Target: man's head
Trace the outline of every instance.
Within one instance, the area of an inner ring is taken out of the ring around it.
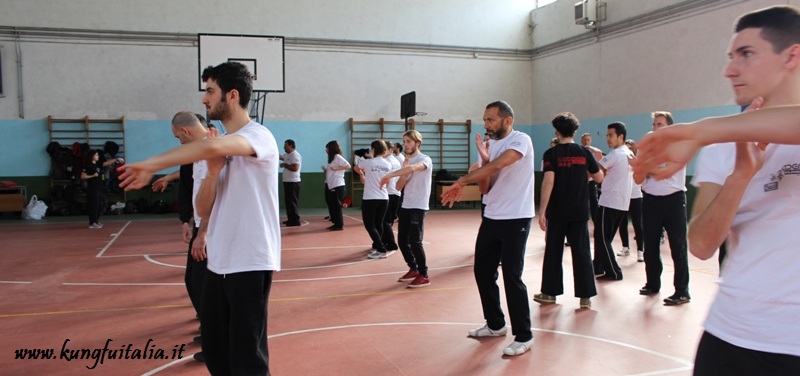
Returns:
[[[385,148],[385,151],[384,156],[387,157],[392,154],[393,154],[394,145],[391,141],[387,140],[383,140]]]
[[[422,135],[418,131],[414,130],[408,130],[403,135],[403,145],[406,151],[406,154],[415,154],[419,149],[422,143]]]
[[[764,97],[766,105],[775,105],[788,104],[789,96],[793,95],[800,80],[796,77],[799,72],[797,68],[800,61],[800,9],[790,6],[775,6],[745,14],[738,19],[735,26],[735,33],[731,41],[728,53],[730,60],[723,75],[731,80],[737,105],[749,105],[756,97]]]
[[[623,145],[627,134],[625,124],[621,122],[615,122],[610,124],[609,124],[607,128],[606,139],[608,146],[613,149],[619,147]]]
[[[182,111],[177,113],[174,116],[171,123],[172,125],[172,132],[182,145],[193,141],[201,140],[207,136],[207,131],[205,119],[201,115],[188,111]]]
[[[210,66],[204,69],[202,75],[202,79],[206,84],[206,90],[203,99],[203,104],[206,106],[210,119],[225,121],[231,118],[231,111],[235,108],[246,111],[249,104],[252,92],[252,76],[245,65],[235,62],[226,62],[214,67]]]
[[[587,147],[591,145],[592,141],[592,137],[590,133],[584,133],[581,138],[581,142],[582,146]]]
[[[569,112],[563,112],[558,114],[553,118],[551,122],[556,131],[559,136],[566,138],[572,138],[580,125],[578,118],[573,114]],[[584,137],[588,136],[590,140],[589,141],[591,144],[591,135],[590,137],[587,132]],[[581,141],[583,144],[583,136]]]
[[[490,138],[497,140],[501,139],[508,135],[513,126],[513,110],[509,104],[504,101],[496,101],[487,105],[485,111],[483,119],[484,121],[484,127]]]
[[[370,146],[372,155],[374,157],[380,157],[384,156],[386,149],[386,145],[384,141],[380,139],[377,139],[372,142]]]
[[[295,141],[291,139],[287,139],[284,144],[284,151],[287,153],[291,153],[296,149],[295,142]]]
[[[673,125],[674,121],[671,113],[666,111],[656,111],[651,114],[653,121],[652,126],[652,130],[654,131],[668,126]]]
[[[399,154],[403,153],[404,148],[402,143],[395,143],[394,146],[394,152],[395,154]]]

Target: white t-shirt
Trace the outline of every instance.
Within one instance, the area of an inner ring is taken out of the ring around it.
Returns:
[[[403,152],[397,154],[393,154],[393,156],[397,159],[401,166],[401,168],[406,158]]]
[[[507,166],[491,177],[490,190],[484,197],[485,208],[484,217],[495,220],[533,218],[535,214],[534,203],[534,151],[530,136],[518,131],[512,131],[509,135],[500,140],[495,140],[491,143],[489,161],[495,160],[507,150],[515,150],[523,156],[511,165]]]
[[[602,182],[602,192],[599,199],[598,205],[613,209],[624,211],[628,211],[631,197],[633,180],[632,177],[632,169],[629,164],[628,159],[634,155],[625,144],[611,151],[598,162],[607,171]]]
[[[328,189],[332,189],[341,186],[345,185],[344,177],[345,173],[345,169],[338,170],[334,170],[333,167],[342,167],[350,165],[340,154],[336,154],[333,160],[327,165],[326,174],[326,182]]]
[[[800,283],[796,280],[800,266],[800,233],[797,229],[800,217],[800,146],[780,145],[768,145],[765,154],[765,163],[749,184],[740,203],[728,237],[728,251],[718,290],[704,326],[708,332],[736,346],[754,350],[800,356],[800,325],[796,324],[800,309]],[[719,150],[701,154],[700,166],[717,166],[713,173],[721,175],[735,164],[735,147],[721,145]],[[717,178],[710,178],[704,174],[711,171],[703,169],[695,179],[699,182]]]
[[[207,268],[217,274],[226,274],[249,271],[280,271],[281,259],[281,239],[279,218],[278,187],[279,152],[275,138],[267,128],[260,124],[251,121],[241,129],[223,137],[243,137],[255,151],[256,156],[229,156],[226,165],[219,174],[216,197],[209,221],[208,240],[208,259]]]
[[[649,176],[646,178],[641,187],[644,192],[650,195],[659,196],[666,196],[681,191],[686,191],[685,183],[686,177],[686,166],[668,178],[662,180],[658,180]]]
[[[401,196],[401,192],[396,189],[396,184],[399,178],[396,177],[391,179],[387,185],[387,191],[389,195]],[[391,167],[390,172],[393,172],[401,168],[401,164],[392,154],[385,158],[390,163]]]
[[[376,157],[371,159],[364,159],[360,162],[359,167],[364,170],[364,174],[365,180],[362,200],[388,200],[388,192],[386,188],[380,188],[380,181],[385,175],[389,173],[391,169],[391,163],[382,157]]]
[[[638,199],[643,198],[642,188],[641,185],[637,184],[633,181],[632,183],[631,199]]]
[[[424,164],[426,168],[423,170],[418,170],[412,173],[408,178],[404,187],[404,192],[403,201],[401,207],[405,209],[414,209],[429,210],[429,204],[432,180],[432,161],[430,157],[421,153],[414,157],[408,157],[408,166],[420,163]]]
[[[195,223],[195,227],[200,227],[202,219],[198,214],[196,206],[196,198],[203,179],[205,178],[207,171],[207,164],[205,160],[201,160],[193,163],[193,176],[192,174],[193,182],[192,201]]]
[[[282,176],[283,178],[283,182],[301,182],[300,174],[300,170],[302,159],[301,155],[295,150],[292,152],[284,155],[283,161],[285,165],[289,165],[298,164],[298,171],[292,171],[287,168],[284,168]]]

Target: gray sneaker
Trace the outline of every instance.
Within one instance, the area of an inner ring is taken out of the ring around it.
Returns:
[[[534,341],[533,337],[531,340],[524,342],[520,342],[514,341],[507,347],[503,351],[504,355],[511,356],[515,356],[523,354],[528,351],[531,347]]]
[[[479,328],[475,329],[469,331],[469,336],[478,338],[482,337],[505,336],[507,333],[507,326],[497,330],[493,330],[488,327],[488,324],[487,324]]]

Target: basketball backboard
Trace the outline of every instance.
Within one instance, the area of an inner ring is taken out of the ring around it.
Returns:
[[[244,64],[254,76],[253,85],[253,92],[285,92],[284,63],[284,37],[274,36],[232,35],[214,34],[198,34],[198,73],[199,91],[205,91],[205,85],[202,80],[202,71],[209,66],[215,66],[224,62],[235,61]]]

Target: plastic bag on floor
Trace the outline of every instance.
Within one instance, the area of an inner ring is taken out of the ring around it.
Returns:
[[[48,207],[43,201],[40,201],[36,195],[33,195],[28,205],[23,209],[22,214],[22,218],[28,220],[40,220],[44,217]]]

